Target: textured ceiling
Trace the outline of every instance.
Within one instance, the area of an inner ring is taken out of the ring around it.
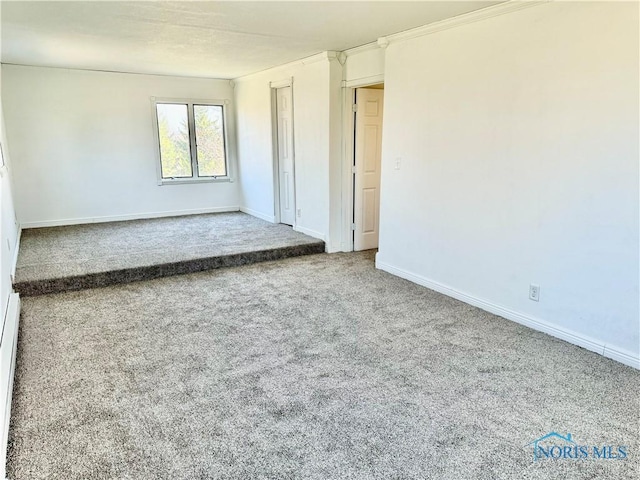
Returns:
[[[386,2],[309,2],[137,2],[91,1],[71,2],[3,1],[1,15],[2,39],[1,62],[6,63],[127,72],[226,78],[233,78],[299,59],[326,50],[343,50],[373,41],[380,37],[489,6],[501,2],[460,1]]]

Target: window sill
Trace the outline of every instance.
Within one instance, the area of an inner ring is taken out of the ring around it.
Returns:
[[[228,183],[232,182],[232,178],[224,176],[226,177],[212,177],[190,178],[164,179],[159,180],[158,183],[159,186],[169,185],[186,184],[213,183]]]

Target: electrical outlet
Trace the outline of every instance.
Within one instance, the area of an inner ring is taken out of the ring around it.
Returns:
[[[539,301],[540,295],[540,286],[535,284],[531,284],[529,290],[529,299],[533,301]]]
[[[301,217],[301,209],[297,209],[297,217]]]
[[[395,170],[400,170],[401,166],[401,158],[397,157],[395,161]]]

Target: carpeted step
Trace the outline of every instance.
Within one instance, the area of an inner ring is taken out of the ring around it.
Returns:
[[[261,262],[321,253],[325,253],[325,245],[323,241],[297,245],[210,257],[184,260],[175,262],[90,273],[78,275],[18,282],[13,285],[15,291],[24,296],[31,296],[80,290],[154,279],[157,278],[198,272],[221,268],[234,267]]]

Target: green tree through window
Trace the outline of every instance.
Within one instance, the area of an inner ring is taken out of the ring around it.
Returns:
[[[156,107],[157,123],[162,179],[177,179],[227,176],[223,106],[215,105],[164,103],[157,102]],[[194,142],[196,146],[194,153],[191,147]],[[193,133],[189,124],[193,125]]]
[[[157,104],[158,127],[162,173],[163,178],[187,178],[192,176],[192,168],[188,129],[188,122],[187,105],[165,104]]]
[[[222,111],[222,106],[194,105],[195,127],[196,132],[197,150],[198,174],[201,176],[222,176],[226,174],[224,138]]]

